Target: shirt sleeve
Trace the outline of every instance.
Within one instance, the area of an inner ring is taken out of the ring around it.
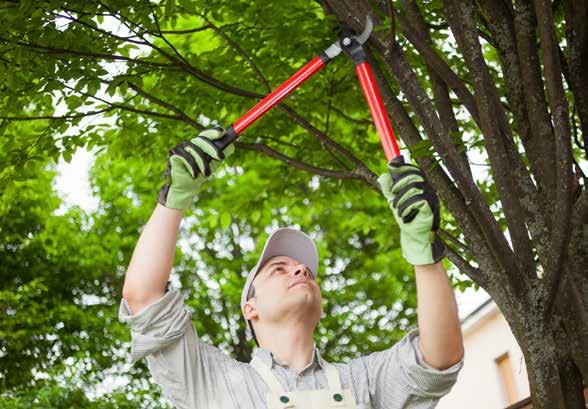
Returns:
[[[163,393],[178,409],[202,407],[215,407],[219,382],[222,382],[222,371],[232,363],[233,359],[215,347],[199,340],[191,320],[191,312],[184,302],[184,298],[178,290],[171,288],[162,297],[133,315],[126,299],[122,298],[119,311],[119,320],[127,324],[131,330],[131,365],[146,356],[148,367],[154,380],[162,389]]]
[[[457,376],[463,365],[463,359],[449,368],[442,370],[434,369],[423,360],[418,344],[419,337],[418,330],[413,330],[400,341],[389,349],[358,358],[366,368],[370,398],[375,408],[420,407],[424,404],[436,405],[440,398],[449,392],[457,380]]]

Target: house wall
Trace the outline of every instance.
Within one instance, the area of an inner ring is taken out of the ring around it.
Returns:
[[[457,382],[450,393],[441,400],[437,409],[502,409],[515,402],[509,402],[503,384],[503,378],[497,365],[496,359],[508,353],[513,385],[516,391],[516,402],[529,396],[530,392],[527,377],[527,373],[522,353],[505,319],[494,303],[490,302],[479,311],[466,318],[462,324],[462,330],[464,334],[465,362]]]

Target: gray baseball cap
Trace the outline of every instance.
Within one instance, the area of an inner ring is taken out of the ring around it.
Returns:
[[[288,256],[300,262],[305,264],[315,279],[317,275],[318,265],[318,251],[312,239],[307,235],[301,231],[293,228],[281,228],[274,231],[268,238],[257,264],[250,271],[242,291],[241,302],[240,304],[242,313],[253,281],[258,272],[259,268],[268,260],[276,256]]]

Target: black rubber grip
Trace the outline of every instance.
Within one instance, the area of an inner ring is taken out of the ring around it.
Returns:
[[[322,62],[325,64],[326,64],[333,60],[331,59],[324,51],[320,53],[319,56]]]
[[[222,138],[212,141],[218,148],[224,151],[224,149],[237,139],[237,135],[232,125],[227,128],[227,129],[225,133]]]
[[[392,159],[389,163],[390,164],[398,165],[402,165],[406,163],[405,162],[403,155],[398,155],[398,156]]]

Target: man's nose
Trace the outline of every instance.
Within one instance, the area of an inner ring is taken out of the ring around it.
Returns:
[[[306,265],[302,264],[297,264],[293,269],[293,275],[296,276],[300,275],[304,275],[308,278],[312,278],[312,277]]]

